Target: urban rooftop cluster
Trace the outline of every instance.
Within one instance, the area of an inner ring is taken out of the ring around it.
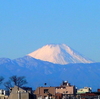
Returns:
[[[76,86],[72,85],[69,83],[67,82],[69,81],[63,81],[61,85],[55,87],[49,86],[37,87],[36,90],[32,90],[32,88],[28,87],[22,87],[16,86],[16,85],[8,90],[9,91],[1,89],[0,92],[0,99],[100,99],[100,89],[97,89],[97,92],[92,92],[92,89],[90,87],[86,87],[79,89],[76,88]],[[46,84],[47,83],[43,84],[46,85]]]

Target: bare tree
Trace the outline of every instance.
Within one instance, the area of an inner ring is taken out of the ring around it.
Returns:
[[[9,76],[9,81],[5,82],[4,85],[7,89],[9,89],[15,85],[19,87],[21,87],[26,84],[27,84],[27,82],[24,76],[19,76],[19,77],[15,75],[10,77]]]
[[[0,85],[4,79],[1,75],[0,78]]]
[[[15,85],[20,87],[26,84],[27,84],[27,82],[24,76],[19,76],[18,78],[15,74],[14,76],[10,77],[10,79],[13,83]]]
[[[4,85],[8,91],[12,86],[10,79],[9,81],[5,82]]]
[[[20,76],[22,77],[18,77],[17,82],[17,86],[24,86],[22,85],[27,84],[27,82],[24,76]]]

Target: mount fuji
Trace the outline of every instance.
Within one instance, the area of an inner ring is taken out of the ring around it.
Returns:
[[[44,86],[45,81],[47,84],[47,86],[59,86],[62,81],[66,80],[72,84],[73,85],[77,86],[77,88],[86,87],[92,87],[94,91],[95,90],[98,88],[100,88],[100,62],[96,63],[94,63],[90,60],[84,57],[80,54],[66,45],[64,44],[59,45],[49,44],[51,45],[47,45],[25,56],[15,59],[12,60],[8,58],[0,58],[0,76],[2,76],[6,79],[5,80],[4,82],[8,80],[12,75],[23,76],[25,76],[28,82],[28,86],[30,86],[34,88],[36,88],[40,86]],[[35,56],[39,56],[37,58],[37,60]],[[43,62],[43,58],[45,59]],[[52,60],[54,61],[50,61],[50,59]],[[39,58],[40,56],[40,60]],[[48,62],[49,61],[51,62]]]
[[[79,54],[79,53],[68,46],[64,44],[60,44],[54,45],[56,44],[52,44],[44,46],[43,47],[27,55],[30,56],[31,56],[31,57],[45,61],[46,61],[58,64],[62,64],[77,63],[92,63],[92,61],[87,58],[86,59],[83,55]]]

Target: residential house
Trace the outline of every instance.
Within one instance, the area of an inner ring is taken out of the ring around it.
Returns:
[[[85,93],[82,93],[78,95],[79,99],[100,99],[100,92],[89,92]]]
[[[36,95],[36,99],[44,99],[53,98],[51,99],[55,98],[55,87],[39,87],[35,90],[34,94]]]
[[[7,91],[2,89],[0,89],[0,99],[8,99]]]
[[[33,93],[32,92],[32,88],[28,87],[22,87],[14,86],[14,87],[10,89],[10,94],[8,98],[9,99],[34,99]]]
[[[56,87],[56,93],[69,94],[70,94],[74,95],[76,91],[75,86],[69,85],[71,84],[66,81],[62,81],[64,82],[60,85],[62,86]]]
[[[56,88],[56,97],[59,95],[57,94],[62,94],[64,96],[61,98],[65,98],[70,96],[71,97],[75,96],[76,92],[76,90],[75,86],[69,85],[71,84],[67,82],[69,81],[63,81],[61,85],[57,87]],[[61,96],[62,95],[60,95],[60,96]],[[57,99],[58,99],[59,98],[57,98]]]
[[[89,87],[85,87],[77,90],[77,94],[89,92],[91,92],[91,88]]]
[[[97,92],[90,92],[92,91],[88,92],[82,93],[77,94],[77,97],[80,97],[77,99],[81,99],[79,98],[84,99],[100,99],[100,89],[97,89]]]

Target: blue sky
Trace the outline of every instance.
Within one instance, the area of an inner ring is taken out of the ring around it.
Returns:
[[[22,57],[39,48],[47,44],[51,44],[52,43],[56,44],[60,44],[64,43],[69,46],[76,50],[87,57],[95,61],[100,62],[100,44],[99,46],[100,40],[100,0],[0,0],[0,58],[4,57],[13,59],[16,58]]]

